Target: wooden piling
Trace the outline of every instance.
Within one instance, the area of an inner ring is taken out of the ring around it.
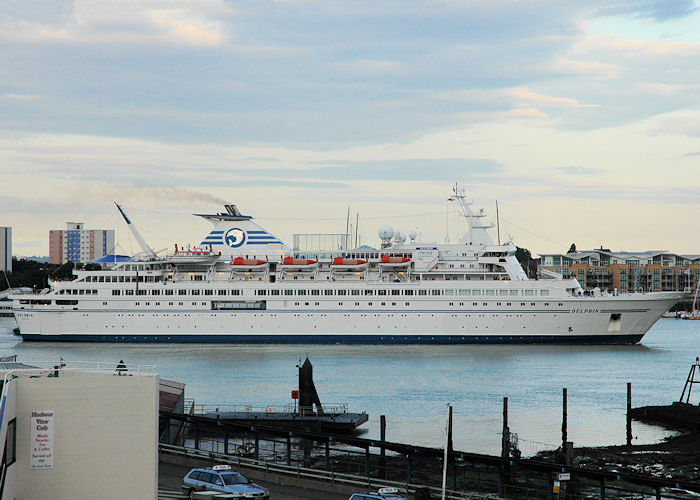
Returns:
[[[563,401],[562,399],[563,404],[562,423],[562,445],[561,449],[563,454],[566,452],[566,448],[568,439],[567,424],[567,388],[563,388]]]
[[[632,422],[631,411],[632,407],[631,386],[631,382],[627,382],[627,401],[626,424],[626,442],[627,446],[631,446],[632,442]]]
[[[503,397],[503,418],[502,441],[502,458],[506,459],[510,457],[510,436],[508,424],[508,397]]]
[[[386,440],[386,415],[380,415],[380,442],[381,440],[380,449],[380,466],[384,479],[387,479],[386,461],[385,457],[386,453],[384,444]]]

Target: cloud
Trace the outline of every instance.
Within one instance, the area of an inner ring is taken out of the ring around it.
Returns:
[[[18,8],[6,15],[0,25],[0,39],[11,43],[30,44],[58,43],[79,44],[162,44],[170,45],[215,46],[220,44],[226,39],[220,22],[213,19],[213,15],[225,15],[229,11],[221,0],[205,0],[194,3],[186,0],[154,0],[142,2],[115,2],[108,0],[76,0],[69,6],[64,2],[63,7],[43,16],[35,13],[28,4],[26,10]]]
[[[0,101],[32,101],[36,100],[41,97],[37,95],[25,94],[9,93],[4,94],[0,94]]]
[[[657,83],[640,83],[637,87],[641,93],[663,97],[668,97],[683,93],[696,93],[700,91],[700,84],[679,84]]]
[[[651,19],[655,21],[662,22],[684,17],[688,16],[697,11],[694,0],[646,0],[638,1],[630,0],[623,2],[608,4],[604,7],[600,8],[596,11],[596,15],[601,16],[629,16],[639,19]]]
[[[685,157],[689,157],[700,156],[700,151],[697,151],[693,152],[689,152],[684,154],[683,156]]]
[[[555,169],[562,172],[566,174],[581,175],[597,175],[601,173],[600,169],[588,168],[590,167],[572,166],[562,166],[558,167],[555,167]]]
[[[571,76],[581,76],[604,80],[620,78],[622,73],[620,67],[614,64],[597,61],[586,61],[566,59],[559,59],[544,65],[545,69],[555,74]]]

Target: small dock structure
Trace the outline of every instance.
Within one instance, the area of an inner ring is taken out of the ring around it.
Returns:
[[[298,365],[299,371],[299,382],[298,389],[292,391],[292,398],[295,402],[284,405],[270,405],[262,407],[244,406],[230,406],[194,405],[194,414],[198,416],[223,421],[311,432],[351,432],[369,420],[366,412],[358,413],[349,412],[347,403],[334,403],[323,405],[320,400],[313,379],[313,366],[307,357],[303,364]]]

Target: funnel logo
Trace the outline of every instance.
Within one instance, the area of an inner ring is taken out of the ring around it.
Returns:
[[[246,240],[246,236],[244,231],[240,229],[236,228],[232,228],[227,231],[224,237],[224,240],[227,245],[232,248],[237,248],[243,245]]]

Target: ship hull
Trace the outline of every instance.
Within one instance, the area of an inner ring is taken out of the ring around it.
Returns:
[[[78,310],[15,310],[21,334],[25,341],[68,341],[142,343],[203,343],[426,344],[515,343],[536,344],[636,344],[666,310],[679,300],[680,294],[642,294],[595,299],[578,298],[557,302],[534,301],[518,307],[506,306],[500,302],[477,302],[478,306],[445,308],[445,304],[430,301],[412,308],[381,309],[351,308],[344,310],[318,308],[270,309],[263,311],[215,311],[195,309],[116,309],[82,308]]]

